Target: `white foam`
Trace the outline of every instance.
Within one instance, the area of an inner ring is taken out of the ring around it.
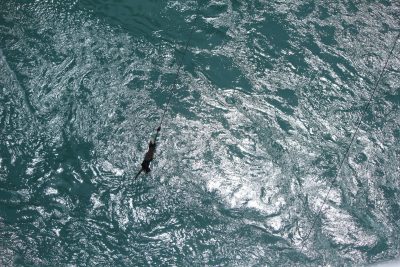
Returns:
[[[104,171],[110,172],[117,176],[122,176],[124,174],[124,170],[116,167],[111,163],[109,161],[105,161],[102,163],[102,167]]]
[[[62,230],[58,228],[54,228],[53,230],[55,234],[59,237],[60,235],[60,230]]]
[[[26,170],[26,174],[28,175],[32,175],[34,171],[34,168],[32,167],[28,167]]]
[[[400,265],[400,258],[392,261],[391,261],[370,265],[372,267],[399,267]]]
[[[93,209],[99,208],[100,207],[105,205],[101,202],[101,201],[98,195],[96,194],[92,194],[90,199],[93,205]]]
[[[54,188],[50,187],[46,189],[45,192],[46,195],[54,195],[58,194],[58,190]]]

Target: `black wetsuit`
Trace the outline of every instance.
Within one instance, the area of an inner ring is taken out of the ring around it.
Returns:
[[[148,150],[145,155],[144,159],[141,165],[142,167],[142,171],[144,171],[147,173],[151,171],[151,170],[149,167],[151,162],[154,158],[156,147],[156,142],[159,132],[161,129],[161,127],[158,127],[157,130],[155,137],[154,135],[154,140],[152,140],[149,142],[149,146]]]
[[[156,147],[156,143],[151,141],[150,140],[148,150],[145,155],[144,159],[141,165],[142,166],[142,170],[146,172],[147,173],[151,171],[151,170],[149,167],[151,161],[153,160],[155,152]]]

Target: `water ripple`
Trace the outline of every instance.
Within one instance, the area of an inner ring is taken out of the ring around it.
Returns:
[[[357,120],[366,103],[398,30],[399,3],[387,1],[366,4],[341,1],[332,2],[314,1],[290,3],[279,1],[188,1],[146,2],[140,1],[81,0],[68,3],[61,1],[3,2],[0,14],[0,230],[0,265],[83,265],[150,266],[155,265],[304,266],[369,264],[399,256],[399,125],[398,121],[400,48],[398,43],[373,103],[368,109],[348,158],[334,181]],[[172,85],[189,33],[195,28],[161,134],[157,155],[150,174],[133,181],[146,148],[146,141],[159,119]]]

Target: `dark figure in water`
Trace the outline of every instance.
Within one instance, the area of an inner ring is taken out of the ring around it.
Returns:
[[[149,143],[149,147],[148,150],[145,155],[144,159],[141,165],[142,167],[141,171],[139,172],[143,171],[146,173],[150,172],[151,170],[149,166],[151,162],[154,158],[154,156],[156,148],[156,140],[160,130],[161,130],[161,127],[158,127],[155,135],[153,139],[152,137]]]

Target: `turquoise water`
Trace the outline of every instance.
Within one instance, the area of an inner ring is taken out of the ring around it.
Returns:
[[[371,104],[367,109],[354,142],[342,168],[337,171],[355,130],[357,120],[364,110],[399,31],[400,3],[396,1],[211,1],[132,1],[126,0],[22,1],[2,0],[0,9],[0,266],[362,266],[400,257],[400,116],[400,40],[394,49]],[[164,107],[167,111],[151,173],[133,181],[147,147],[148,139],[157,126]],[[172,87],[186,43],[193,30],[176,88]],[[171,87],[174,93],[170,105],[166,107]]]

